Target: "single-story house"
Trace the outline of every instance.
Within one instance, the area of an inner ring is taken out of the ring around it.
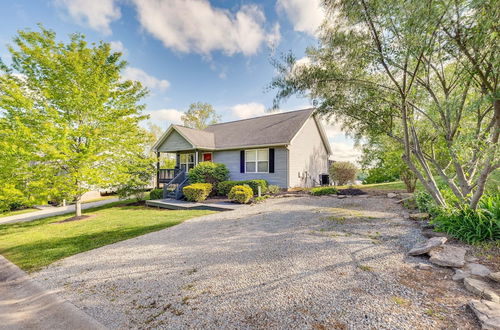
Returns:
[[[310,187],[320,184],[320,175],[328,173],[328,160],[332,151],[325,132],[319,119],[312,108],[302,110],[286,112],[229,122],[214,124],[202,130],[172,124],[153,146],[153,151],[157,152],[158,156],[162,153],[176,153],[176,170],[158,169],[158,182],[176,184],[180,186],[187,181],[185,173],[202,161],[211,161],[225,164],[230,172],[230,180],[266,179],[270,184],[279,186],[283,188],[302,187]]]

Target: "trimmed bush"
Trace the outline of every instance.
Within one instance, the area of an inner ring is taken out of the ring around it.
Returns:
[[[154,189],[150,191],[150,198],[151,200],[162,199],[163,197],[163,189]]]
[[[344,185],[355,180],[357,171],[357,167],[353,163],[346,161],[336,162],[332,163],[331,168],[330,166],[329,173],[332,181],[334,181],[338,185]]]
[[[188,172],[189,184],[202,183],[208,183],[212,184],[215,189],[221,181],[225,181],[229,179],[229,171],[224,164],[209,162],[201,162]]]
[[[254,195],[258,195],[258,188],[260,185],[262,193],[266,192],[268,184],[266,180],[257,179],[255,180],[233,181],[226,181],[220,182],[218,186],[217,187],[217,194],[221,196],[227,196],[230,191],[234,186],[239,185],[248,185],[252,190]]]
[[[183,192],[185,196],[188,201],[200,202],[206,200],[212,190],[213,186],[212,184],[208,183],[194,183],[183,188]]]
[[[269,185],[267,191],[268,193],[273,194],[279,193],[281,191],[281,187],[280,187],[276,185]]]
[[[237,185],[232,187],[228,195],[228,198],[242,204],[244,204],[248,203],[253,196],[253,192],[249,185]]]
[[[317,188],[313,188],[310,190],[310,194],[316,196],[326,195],[337,194],[338,192],[338,190],[334,187],[315,187]]]

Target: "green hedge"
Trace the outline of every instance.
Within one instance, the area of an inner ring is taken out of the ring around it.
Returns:
[[[154,189],[150,191],[150,199],[153,200],[159,199],[163,199],[163,189]]]
[[[221,196],[225,196],[229,194],[230,191],[234,186],[239,185],[248,185],[252,190],[254,195],[258,195],[258,189],[259,185],[261,188],[261,192],[264,193],[268,190],[267,189],[268,184],[266,180],[257,179],[255,180],[233,181],[226,181],[220,182],[217,186],[217,194]]]
[[[236,185],[231,188],[231,189],[228,195],[228,198],[242,204],[244,204],[248,203],[253,196],[253,192],[249,185]]]
[[[201,162],[188,172],[189,184],[200,183],[208,183],[212,184],[215,189],[219,182],[229,180],[229,171],[225,165],[220,163],[206,162]]]
[[[313,188],[310,190],[310,194],[316,196],[326,195],[337,194],[338,192],[338,190],[334,187],[330,187],[326,186],[328,187],[319,187]]]
[[[206,200],[213,188],[212,184],[206,183],[196,183],[187,186],[183,188],[183,192],[185,196],[188,201],[200,202]]]

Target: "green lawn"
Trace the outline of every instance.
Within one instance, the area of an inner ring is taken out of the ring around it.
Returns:
[[[73,215],[63,215],[29,222],[0,225],[0,253],[5,257],[26,271],[34,271],[57,260],[86,251],[176,225],[190,218],[213,213],[213,211],[193,210],[162,210],[140,206],[125,206],[124,200],[92,209],[86,210],[83,214],[96,216],[84,220],[62,223],[57,223]]]
[[[30,213],[36,211],[38,211],[38,209],[32,208],[26,208],[28,209],[24,209],[12,211],[1,213],[0,214],[0,218],[5,217],[21,214]]]

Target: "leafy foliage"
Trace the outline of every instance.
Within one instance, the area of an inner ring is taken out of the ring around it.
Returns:
[[[185,196],[188,201],[200,202],[206,200],[213,188],[212,184],[208,183],[194,183],[183,188],[183,192]]]
[[[477,209],[471,209],[467,204],[462,208],[450,209],[442,210],[431,222],[436,225],[436,231],[445,232],[457,238],[470,244],[479,243],[479,242],[500,240],[500,194],[492,196],[485,196],[479,204]]]
[[[229,171],[225,164],[209,162],[201,162],[188,172],[188,176],[190,184],[197,183],[208,183],[212,184],[214,188],[214,192],[220,182],[228,180],[229,176]]]
[[[181,119],[183,122],[184,126],[197,129],[203,130],[209,125],[215,124],[219,121],[221,117],[216,112],[212,106],[207,103],[197,102],[191,104],[186,112],[182,115]]]
[[[337,188],[333,187],[315,187],[310,190],[310,194],[315,196],[328,195],[337,194],[338,192]]]
[[[389,0],[325,0],[324,4],[330,14],[322,26],[319,46],[307,50],[308,65],[301,65],[290,53],[274,63],[278,73],[269,86],[277,90],[275,106],[282,100],[294,94],[311,97],[318,105],[318,112],[326,117],[341,121],[345,129],[357,137],[383,135],[400,145],[404,162],[439,206],[447,206],[435,178],[439,176],[461,203],[467,203],[474,209],[483,194],[488,177],[499,167],[500,105],[498,86],[500,75],[498,20],[500,9],[496,0],[463,0],[451,1],[411,0],[407,1]]]
[[[269,185],[267,189],[267,192],[271,194],[276,194],[280,192],[281,191],[281,187],[276,185]]]
[[[253,196],[253,192],[251,187],[247,185],[236,185],[231,188],[231,189],[228,195],[228,198],[237,202],[241,204],[245,204],[249,202]]]
[[[57,42],[55,33],[40,26],[40,32],[20,31],[9,48],[12,59],[10,66],[0,61],[0,128],[2,159],[0,163],[0,186],[7,182],[32,199],[41,200],[66,198],[80,203],[80,196],[94,187],[106,188],[117,184],[132,185],[138,182],[137,172],[138,164],[153,163],[153,159],[146,155],[145,149],[151,137],[137,124],[147,117],[141,113],[145,106],[138,103],[148,94],[139,82],[123,81],[120,74],[126,65],[119,53],[111,53],[109,43],[88,44],[83,35],[75,34],[70,36],[67,43]]]
[[[154,189],[150,191],[150,199],[152,200],[163,199],[163,189]]]
[[[331,180],[335,182],[338,185],[344,185],[355,180],[357,171],[357,167],[353,163],[345,161],[339,162],[334,162],[330,167],[329,171]]]
[[[239,185],[248,185],[252,190],[254,195],[258,195],[258,189],[259,185],[261,188],[261,192],[265,192],[267,190],[268,184],[266,180],[258,179],[253,180],[231,181],[226,181],[220,182],[217,188],[217,194],[221,196],[227,196],[230,191],[234,186]]]

